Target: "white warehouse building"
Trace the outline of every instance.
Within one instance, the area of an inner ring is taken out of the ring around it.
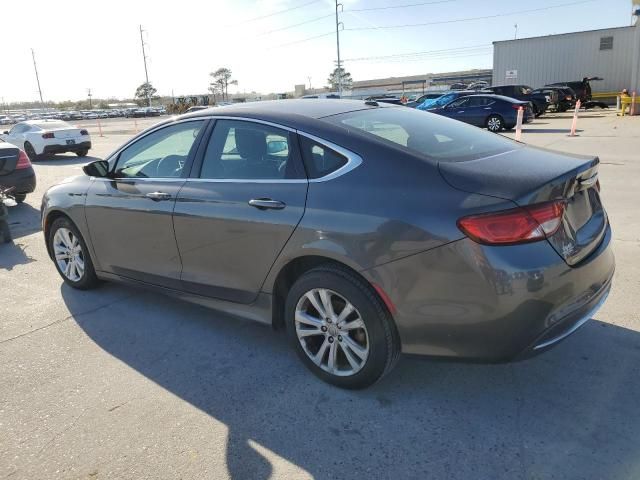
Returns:
[[[622,27],[494,42],[492,85],[523,84],[536,88],[552,83],[581,80],[585,77],[602,77],[602,81],[590,82],[593,92],[616,92],[625,88],[640,93],[640,21],[634,26]]]

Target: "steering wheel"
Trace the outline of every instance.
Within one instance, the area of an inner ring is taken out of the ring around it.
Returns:
[[[185,158],[179,155],[172,154],[162,158],[158,162],[156,169],[156,173],[158,177],[179,177],[182,170],[185,162]]]

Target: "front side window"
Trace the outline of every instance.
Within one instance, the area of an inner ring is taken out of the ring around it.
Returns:
[[[162,128],[141,138],[121,152],[118,157],[115,172],[115,177],[134,178],[178,178],[182,176],[183,170],[196,139],[205,122],[201,120],[178,123]]]
[[[327,117],[325,120],[346,128],[352,132],[361,134],[400,146],[412,153],[416,153],[435,160],[453,162],[470,160],[513,150],[522,146],[505,137],[487,132],[464,123],[434,114],[428,114],[414,109],[394,107],[367,110],[360,110]]]
[[[494,100],[490,98],[486,97],[471,97],[467,105],[469,107],[482,107],[490,105],[495,102],[494,101]]]
[[[272,180],[301,178],[302,174],[298,170],[290,133],[285,130],[262,124],[244,121],[228,120],[218,120],[206,150],[199,178],[212,179],[243,179]]]
[[[449,104],[448,107],[453,108],[459,108],[467,105],[470,99],[466,98],[461,98],[459,99],[454,101]]]

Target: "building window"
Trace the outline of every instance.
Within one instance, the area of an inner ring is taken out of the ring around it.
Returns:
[[[613,36],[609,36],[607,37],[601,37],[600,40],[600,50],[609,50],[613,49]]]

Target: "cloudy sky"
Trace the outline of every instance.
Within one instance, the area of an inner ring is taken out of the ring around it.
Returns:
[[[281,92],[293,90],[294,84],[323,86],[336,58],[334,2],[327,0],[182,0],[178,1],[124,0],[93,1],[81,0],[31,0],[27,2],[10,1],[3,8],[3,43],[0,80],[0,96],[6,102],[38,99],[30,48],[35,50],[44,99],[56,101],[85,98],[89,87],[96,98],[131,97],[144,78],[139,28],[142,23],[147,50],[150,82],[164,95],[206,93],[210,72],[221,66],[229,67],[238,81],[237,91]],[[630,25],[630,0],[539,0],[533,1],[497,0],[340,0],[345,5],[339,19],[345,24],[341,37],[341,55],[355,80],[477,68],[490,68],[492,64],[491,41],[513,38],[517,24],[519,38],[583,30]]]

